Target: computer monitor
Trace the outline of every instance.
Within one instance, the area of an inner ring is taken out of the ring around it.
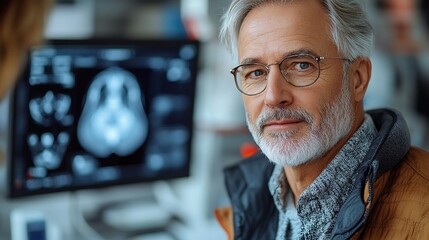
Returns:
[[[90,40],[52,40],[34,48],[30,51],[25,69],[13,92],[10,110],[10,130],[8,158],[8,196],[13,198],[40,194],[177,178],[189,176],[193,128],[194,99],[198,66],[199,45],[198,41],[186,40],[142,40],[138,41],[120,40],[92,39]]]

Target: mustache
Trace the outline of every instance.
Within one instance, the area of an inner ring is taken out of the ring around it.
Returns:
[[[276,108],[266,108],[258,117],[256,121],[256,125],[257,129],[262,130],[265,125],[270,121],[280,121],[286,119],[291,119],[300,120],[306,122],[310,124],[313,122],[313,118],[311,114],[305,110],[304,109]]]

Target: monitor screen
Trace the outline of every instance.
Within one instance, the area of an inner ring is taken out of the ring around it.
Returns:
[[[189,40],[148,40],[136,41],[94,39],[90,40],[57,40],[49,41],[31,50],[28,58],[28,62],[13,93],[10,110],[10,130],[8,166],[8,197],[18,197],[39,194],[176,178],[188,176],[190,167],[195,89],[199,47],[198,42]]]

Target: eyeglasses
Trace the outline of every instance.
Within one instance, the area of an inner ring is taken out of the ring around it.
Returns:
[[[267,65],[260,63],[249,63],[241,64],[231,69],[230,71],[233,75],[237,89],[242,93],[249,96],[253,96],[261,93],[266,89],[268,76],[270,70],[270,66],[274,65],[278,65],[282,75],[287,82],[296,87],[305,87],[314,84],[318,79],[320,75],[320,61],[327,59],[336,59],[346,61],[351,61],[348,59],[337,57],[319,57],[309,54],[297,54],[288,56],[280,61],[281,62]]]

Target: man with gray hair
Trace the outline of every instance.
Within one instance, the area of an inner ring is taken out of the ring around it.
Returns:
[[[220,37],[238,59],[239,64],[231,70],[237,89],[242,93],[249,129],[261,152],[225,170],[226,184],[233,208],[216,209],[216,216],[231,239],[348,239],[352,238],[373,239],[429,239],[429,152],[410,146],[410,138],[405,121],[396,110],[380,109],[364,112],[363,100],[371,75],[371,62],[369,58],[372,46],[373,32],[366,14],[358,0],[234,0],[223,18]]]

